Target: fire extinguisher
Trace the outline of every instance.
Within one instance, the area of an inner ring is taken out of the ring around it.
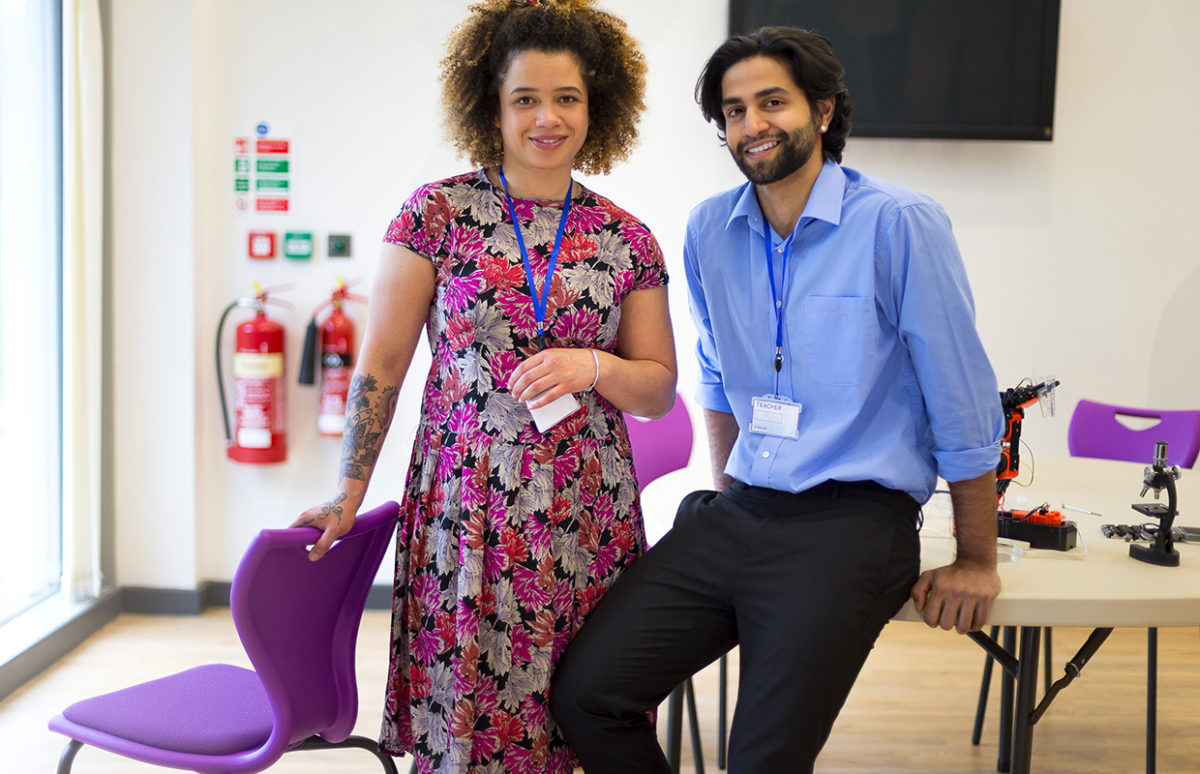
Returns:
[[[216,358],[218,387],[225,430],[228,457],[234,461],[258,464],[283,462],[287,455],[284,346],[285,336],[284,326],[266,316],[265,307],[268,303],[290,308],[289,304],[269,297],[272,292],[283,288],[263,289],[255,282],[255,297],[236,299],[225,308],[218,325]],[[222,371],[221,335],[227,317],[235,307],[254,308],[254,318],[237,325],[233,364],[235,425],[231,432]]]
[[[341,437],[344,428],[346,407],[351,378],[354,370],[355,330],[353,321],[345,314],[344,305],[347,300],[366,302],[365,298],[349,293],[347,283],[338,278],[338,286],[332,293],[330,299],[316,308],[306,331],[304,351],[298,380],[301,385],[312,385],[318,353],[318,316],[325,307],[331,307],[329,315],[319,326],[319,353],[320,367],[319,408],[317,422],[320,435]]]

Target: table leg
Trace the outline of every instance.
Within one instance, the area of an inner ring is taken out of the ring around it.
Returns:
[[[1005,669],[1001,675],[1001,691],[999,721],[999,733],[997,767],[997,772],[1009,772],[1011,767],[1012,733],[1014,677]],[[1015,651],[1016,628],[1012,626],[1005,626],[1003,632],[1003,648],[1011,654]]]
[[[1031,762],[1033,726],[1031,717],[1035,707],[1037,690],[1037,666],[1039,654],[1041,627],[1035,626],[1023,626],[1020,635],[1020,652],[1017,685],[1017,695],[1014,716],[1014,729],[1012,753],[1012,774],[1029,774]]]
[[[1148,628],[1147,681],[1146,760],[1146,774],[1155,774],[1156,768],[1156,729],[1158,632],[1157,628]]]

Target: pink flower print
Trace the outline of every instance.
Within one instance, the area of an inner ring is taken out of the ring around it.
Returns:
[[[411,250],[419,255],[430,257],[436,256],[440,253],[441,241],[440,234],[429,234],[425,229],[412,231],[408,246]]]
[[[471,346],[475,340],[475,328],[472,321],[456,313],[450,317],[445,329],[445,336],[452,349],[457,350],[465,349]]]
[[[548,525],[544,523],[539,519],[531,515],[525,521],[524,537],[532,556],[543,556],[547,554],[550,548],[551,538],[551,531]]]
[[[544,699],[535,695],[530,695],[525,697],[521,705],[520,713],[525,722],[528,727],[535,728],[543,727],[548,719],[547,709],[546,704]]]
[[[471,306],[485,286],[485,279],[482,272],[477,271],[466,275],[451,275],[444,285],[441,295],[441,305],[450,312],[462,312]]]
[[[473,764],[482,764],[489,760],[501,746],[499,732],[493,727],[480,728],[476,727],[469,735],[471,742],[471,760]]]
[[[522,565],[517,565],[513,567],[514,585],[514,592],[518,600],[527,607],[534,608],[541,608],[550,602],[550,595],[543,586],[538,572]]]
[[[463,604],[456,605],[456,625],[461,639],[465,641],[475,641],[478,637],[478,632],[479,620],[477,611],[470,606]]]
[[[447,251],[456,256],[457,260],[475,260],[484,255],[484,239],[479,229],[474,227],[456,224],[450,228],[447,237]]]
[[[514,331],[520,335],[529,338],[535,337],[537,330],[536,322],[530,297],[526,291],[514,289],[508,292],[496,292],[496,306],[509,321]]]
[[[615,508],[612,499],[611,494],[607,492],[601,492],[596,498],[592,508],[593,517],[601,529],[605,529],[612,524],[615,516]]]
[[[494,353],[489,360],[490,368],[494,382],[498,388],[507,389],[508,382],[520,361],[514,351],[507,350]]]
[[[593,577],[606,578],[615,570],[617,560],[622,554],[621,548],[613,542],[606,542],[598,547],[595,560],[591,564],[591,573]]]
[[[559,315],[554,324],[553,332],[556,339],[582,345],[595,341],[599,332],[600,324],[600,318],[597,312],[593,309],[582,307],[576,307]]]
[[[573,205],[571,210],[569,227],[576,233],[592,234],[600,230],[608,218],[608,212],[602,207],[582,205]]]
[[[465,433],[475,426],[478,422],[478,413],[474,404],[470,403],[458,403],[451,412],[447,425],[451,432],[461,435]]]
[[[429,628],[420,628],[410,645],[411,651],[417,662],[426,665],[433,665],[441,651],[440,638],[436,630]]]
[[[409,585],[414,598],[419,601],[422,610],[435,610],[440,606],[438,582],[435,577],[425,574],[420,574],[410,579]]]
[[[533,647],[534,643],[529,630],[523,626],[514,626],[511,631],[512,635],[511,645],[512,647],[512,658],[514,667],[522,666],[528,663],[532,657]]]
[[[646,263],[651,262],[658,251],[656,241],[650,232],[643,224],[631,219],[621,221],[619,232],[628,243],[635,258],[635,263]]]
[[[484,545],[483,550],[483,576],[485,581],[494,582],[502,579],[512,562],[506,554],[503,546]]]
[[[394,244],[404,244],[408,242],[408,239],[414,227],[414,215],[412,211],[408,210],[404,210],[390,223],[384,237],[384,242]]]

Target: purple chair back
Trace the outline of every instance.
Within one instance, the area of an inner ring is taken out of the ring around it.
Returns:
[[[316,563],[308,561],[307,550],[321,534],[316,528],[263,529],[243,557],[233,580],[230,605],[234,622],[246,652],[269,697],[276,720],[273,737],[285,731],[289,738],[270,740],[288,747],[315,734],[333,743],[349,737],[357,718],[357,694],[354,656],[358,629],[368,593],[398,519],[399,504],[391,502],[359,515],[353,527]]]
[[[1068,434],[1068,446],[1071,455],[1151,464],[1154,459],[1155,441],[1168,441],[1167,464],[1189,468],[1193,467],[1200,452],[1200,410],[1184,410],[1162,411],[1123,407],[1086,400],[1080,400],[1071,418]],[[1159,420],[1154,426],[1139,430],[1128,428],[1118,420],[1120,416]]]
[[[653,480],[665,474],[687,466],[691,456],[693,441],[693,431],[689,413],[681,397],[677,395],[673,408],[659,420],[648,420],[625,413],[639,486],[643,488]]]

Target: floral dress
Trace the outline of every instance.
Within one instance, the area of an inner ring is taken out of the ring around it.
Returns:
[[[645,539],[629,437],[622,413],[593,391],[576,394],[583,407],[543,435],[504,385],[519,362],[536,351],[537,330],[529,288],[504,194],[480,169],[417,189],[391,224],[384,239],[432,260],[436,273],[436,296],[426,325],[433,356],[406,485],[398,534],[390,661],[381,745],[390,754],[415,753],[418,772],[571,772],[575,759],[548,711],[547,694],[553,667],[600,597],[645,548]],[[667,280],[662,253],[646,225],[577,182],[545,313],[548,346],[615,350],[622,299],[633,290],[663,286]],[[564,203],[515,199],[515,207],[539,291],[544,279]]]

